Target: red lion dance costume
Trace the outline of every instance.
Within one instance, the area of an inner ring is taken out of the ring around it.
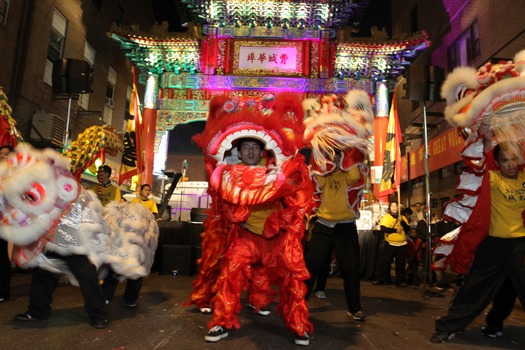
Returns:
[[[209,193],[212,198],[212,205],[205,221],[199,275],[194,282],[189,302],[201,307],[211,305],[214,313],[208,327],[221,326],[228,329],[240,327],[236,314],[241,310],[240,294],[250,286],[250,303],[259,309],[273,300],[272,283],[279,286],[280,298],[277,311],[282,313],[287,327],[292,333],[302,334],[313,331],[313,326],[308,320],[309,315],[304,299],[306,287],[303,281],[309,278],[303,257],[302,240],[305,230],[305,215],[310,211],[313,190],[304,157],[297,152],[303,145],[303,113],[300,100],[293,94],[282,94],[274,98],[268,94],[261,101],[251,100],[231,100],[225,96],[218,96],[212,99],[208,119],[204,131],[193,138],[205,153],[206,168],[209,174]],[[250,166],[228,162],[228,154],[239,138],[249,138],[261,141],[264,145],[265,166]],[[262,205],[272,205],[278,208],[265,221],[262,237],[241,228],[253,209]]]

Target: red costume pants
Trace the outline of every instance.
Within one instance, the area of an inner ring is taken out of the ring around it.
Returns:
[[[303,280],[308,274],[303,259],[300,265],[293,268],[302,270],[302,279],[297,278],[297,273],[288,269],[290,258],[286,256],[285,251],[289,254],[303,254],[301,245],[292,250],[284,249],[287,243],[287,235],[283,233],[269,239],[242,229],[238,236],[226,253],[221,263],[221,270],[220,275],[215,286],[216,294],[211,301],[214,314],[208,325],[209,329],[217,325],[227,328],[241,328],[236,315],[241,309],[240,298],[242,291],[247,289],[249,283],[257,283],[257,288],[251,288],[252,292],[256,289],[258,295],[251,295],[250,300],[257,309],[265,305],[271,300],[265,300],[271,290],[271,283],[277,283],[280,293],[280,300],[277,311],[282,313],[284,318],[286,327],[293,333],[304,334],[304,332],[312,332],[313,326],[308,320],[309,315],[305,300],[306,286]]]

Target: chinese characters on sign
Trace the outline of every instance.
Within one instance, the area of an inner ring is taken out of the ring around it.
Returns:
[[[261,69],[268,70],[291,71],[297,70],[297,48],[293,47],[257,47],[241,46],[239,52],[239,69]]]

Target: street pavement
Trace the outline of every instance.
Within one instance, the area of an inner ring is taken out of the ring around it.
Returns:
[[[30,282],[30,274],[12,276],[12,299],[0,304],[0,349],[71,349],[75,350],[94,349],[174,349],[189,350],[198,349],[231,350],[296,349],[301,348],[339,350],[346,349],[525,349],[525,315],[519,302],[506,322],[503,337],[495,339],[484,337],[480,331],[485,319],[483,314],[469,326],[466,331],[444,344],[433,344],[429,342],[436,317],[444,315],[453,295],[453,290],[447,290],[438,295],[433,295],[433,289],[413,286],[398,288],[392,285],[375,286],[369,281],[362,281],[362,302],[367,318],[363,324],[347,319],[342,287],[342,279],[333,276],[328,281],[326,301],[313,297],[308,304],[315,330],[308,347],[294,345],[292,335],[285,329],[280,315],[261,316],[244,309],[239,314],[241,329],[230,331],[228,337],[217,343],[205,343],[204,338],[210,316],[200,314],[194,306],[184,306],[182,302],[187,301],[194,277],[163,275],[155,273],[145,280],[136,310],[129,310],[123,306],[122,296],[124,284],[120,284],[114,300],[109,306],[110,326],[102,331],[92,328],[84,311],[82,297],[78,288],[61,283],[54,295],[53,312],[49,320],[26,323],[12,320],[16,314],[26,311]],[[276,303],[272,303],[270,309],[275,310]]]

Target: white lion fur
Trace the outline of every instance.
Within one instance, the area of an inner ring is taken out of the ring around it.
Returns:
[[[516,54],[514,58],[515,68],[516,71],[520,72],[520,76],[525,76],[525,50],[522,50]]]
[[[492,101],[497,101],[501,99],[506,99],[512,95],[515,99],[525,88],[525,49],[515,55],[514,62],[514,69],[521,74],[519,77],[509,77],[498,81],[490,85],[478,93],[473,93],[464,97],[462,91],[468,90],[476,91],[481,85],[480,80],[483,80],[488,74],[483,66],[478,73],[473,67],[457,67],[448,76],[442,87],[441,96],[447,101],[447,105],[445,109],[445,118],[453,127],[472,127],[476,124],[492,117],[493,112],[491,105]],[[470,108],[462,112],[460,111],[470,103]],[[508,62],[503,66],[511,64]]]
[[[474,94],[472,94],[462,97],[458,102],[457,100],[462,90],[470,89],[475,90],[479,87],[479,83],[476,78],[476,70],[471,67],[457,67],[448,76],[441,89],[441,96],[447,101],[447,105],[445,109],[445,119],[452,125],[456,127],[465,126],[469,123],[469,117],[464,113],[460,113],[460,110],[471,102]]]
[[[77,203],[82,203],[82,217],[73,217],[79,220],[79,226],[76,232],[79,241],[78,245],[71,244],[67,246],[46,240],[44,251],[22,266],[26,268],[40,267],[55,273],[62,273],[75,285],[79,285],[66,265],[59,259],[50,259],[45,256],[45,252],[52,252],[65,256],[74,254],[85,255],[102,272],[107,264],[117,273],[126,278],[147,277],[152,264],[159,234],[157,223],[152,213],[141,204],[111,203],[104,209],[94,192],[82,190],[82,201]],[[17,157],[10,157],[9,162],[0,162],[0,209],[3,213],[11,208],[27,215],[19,216],[31,218],[21,223],[15,219],[12,226],[5,223],[0,224],[0,237],[23,247],[28,246],[39,239],[56,224],[60,225],[62,216],[67,215],[78,215],[66,210],[77,199],[78,184],[69,173],[69,159],[52,150],[35,150],[29,144],[16,147]],[[41,184],[46,192],[44,200],[37,205],[28,204],[21,199],[21,194],[32,188],[34,182]],[[66,225],[70,230],[72,226],[65,221]]]
[[[129,203],[121,204],[113,202],[106,206],[105,211],[105,216],[109,226],[112,239],[111,252],[108,256],[108,262],[117,274],[126,276],[132,278],[144,277],[148,274],[154,259],[154,253],[157,247],[159,231],[157,223],[152,213],[145,207],[138,203]]]
[[[366,92],[362,90],[351,90],[345,97],[347,104],[346,109],[342,110],[335,107],[333,102],[325,103],[321,103],[314,99],[305,99],[302,104],[307,117],[304,121],[305,129],[305,135],[312,135],[310,142],[310,146],[312,150],[312,156],[315,162],[321,169],[325,169],[328,161],[326,155],[334,154],[336,148],[342,149],[355,148],[366,154],[370,151],[370,142],[368,137],[373,134],[373,121],[374,117],[370,100],[370,98]],[[330,127],[330,125],[339,126],[341,127]],[[313,130],[316,130],[314,135]]]

